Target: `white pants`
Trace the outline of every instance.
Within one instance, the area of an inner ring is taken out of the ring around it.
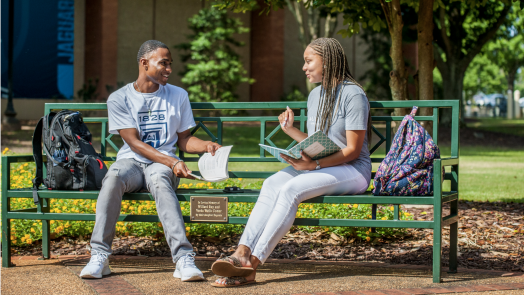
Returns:
[[[369,185],[369,181],[364,178],[353,166],[346,164],[324,168],[319,170],[307,171],[298,171],[289,166],[266,179],[263,184],[259,197],[251,214],[239,243],[250,248],[253,256],[257,257],[263,264],[278,243],[290,229],[293,223],[300,203],[308,199],[324,195],[346,195],[359,194],[365,192]]]

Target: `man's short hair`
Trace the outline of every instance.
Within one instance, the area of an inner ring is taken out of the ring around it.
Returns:
[[[137,62],[139,63],[141,58],[149,58],[149,54],[159,48],[164,48],[169,50],[168,46],[161,42],[156,40],[148,40],[142,44],[138,52],[137,57]]]

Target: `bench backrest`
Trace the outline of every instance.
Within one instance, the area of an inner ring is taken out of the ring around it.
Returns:
[[[433,121],[433,140],[438,144],[438,134],[439,130],[438,121],[440,110],[450,108],[452,113],[451,132],[451,157],[458,157],[459,151],[459,100],[441,100],[427,101],[409,100],[407,101],[371,101],[369,106],[373,109],[411,108],[416,105],[420,108],[432,108],[434,113],[430,116],[416,116],[416,121]],[[241,116],[199,117],[194,118],[197,125],[191,132],[195,133],[198,129],[204,130],[212,140],[222,144],[224,131],[224,122],[260,122],[259,143],[275,146],[272,140],[275,134],[281,130],[280,126],[267,126],[271,122],[278,122],[277,116],[249,115]],[[305,132],[307,120],[307,102],[244,102],[226,103],[222,102],[214,103],[191,103],[192,111],[217,110],[283,110],[288,106],[295,111],[295,120],[300,126],[300,130]],[[402,121],[403,116],[372,116],[372,124],[385,124],[385,134],[383,134],[373,126],[373,132],[380,138],[379,142],[369,148],[372,155],[372,162],[381,162],[385,155],[376,155],[375,152],[381,145],[385,144],[385,154],[389,151],[394,134],[392,134],[392,122]],[[107,156],[108,144],[116,151],[120,150],[112,140],[113,135],[108,133],[108,117],[84,117],[84,122],[89,123],[101,123],[101,154],[106,161],[113,161],[117,158]],[[108,109],[106,103],[45,103],[45,114],[65,109],[85,111],[104,111]],[[277,162],[278,160],[272,157],[266,157],[263,149],[260,148],[260,153],[258,157],[231,157],[229,162]],[[232,173],[230,177],[263,178],[273,174],[268,172],[262,173],[253,171]],[[187,157],[180,151],[179,156],[186,161],[198,161],[197,157]],[[216,135],[212,133],[205,124],[211,123],[217,127]],[[266,137],[268,128],[274,128]],[[295,144],[294,141],[289,147]]]

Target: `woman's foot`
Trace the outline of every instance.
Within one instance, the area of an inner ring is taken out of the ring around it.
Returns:
[[[254,270],[252,267],[252,264],[250,260],[251,252],[249,248],[243,245],[240,245],[233,255],[229,256],[222,255],[211,267],[212,272],[217,275],[223,277],[232,277],[236,276],[241,277],[246,277],[252,274]]]
[[[229,278],[227,277],[223,277],[218,279],[213,283],[220,285],[226,286],[235,285],[242,285],[255,282],[256,274],[256,270],[259,264],[260,264],[260,260],[254,256],[250,255],[249,259],[245,259],[244,253],[240,251],[241,256],[234,256],[237,254],[238,250],[231,256],[233,256],[242,262],[242,266],[251,267],[255,270],[250,275],[245,277],[245,281],[234,277]],[[243,259],[239,258],[243,256]]]
[[[211,284],[214,287],[220,287],[224,288],[231,287],[235,287],[243,285],[256,283],[257,282],[253,280],[249,281],[244,277],[221,277]]]

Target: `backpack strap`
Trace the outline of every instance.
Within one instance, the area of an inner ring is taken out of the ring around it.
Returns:
[[[43,183],[43,175],[42,145],[41,147],[42,141],[43,123],[45,119],[45,115],[38,122],[34,132],[32,141],[33,151],[33,156],[35,161],[36,167],[36,177],[32,180],[33,184],[33,197],[35,205],[39,205],[38,190],[39,186]],[[44,146],[45,149],[45,143]]]
[[[411,117],[415,117],[416,111],[417,113],[418,108],[417,106],[413,106],[412,110],[410,114]]]

